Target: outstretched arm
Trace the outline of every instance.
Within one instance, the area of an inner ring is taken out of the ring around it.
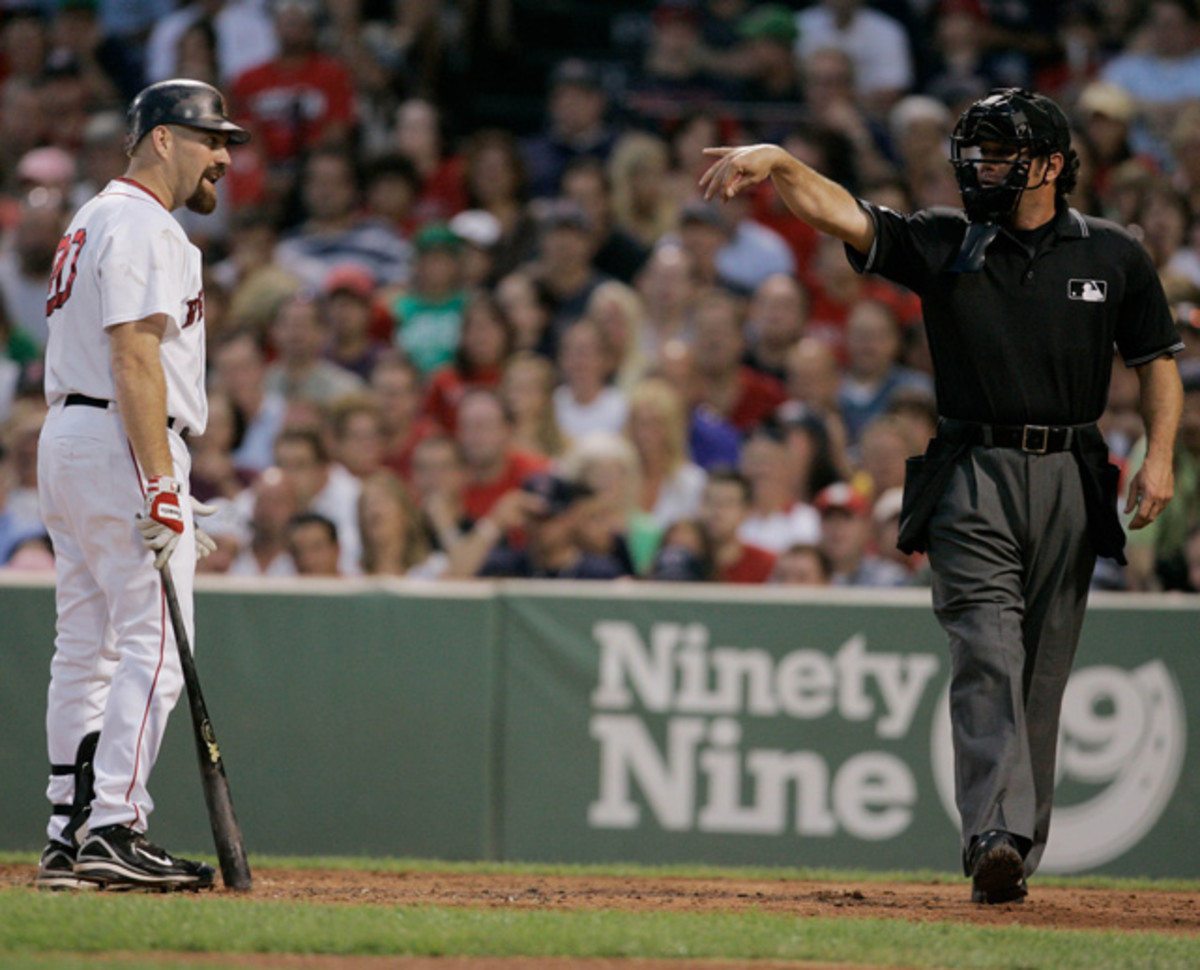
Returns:
[[[707,200],[718,196],[724,201],[769,177],[783,201],[796,216],[813,227],[841,239],[863,254],[868,253],[875,239],[874,221],[846,189],[817,172],[777,146],[768,144],[752,146],[708,148],[703,151],[717,159],[701,178],[700,183]]]

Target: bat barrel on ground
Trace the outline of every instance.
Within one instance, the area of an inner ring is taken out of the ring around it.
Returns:
[[[203,789],[223,881],[227,888],[247,892],[253,885],[241,831],[234,809],[230,790],[218,744],[208,713],[168,564],[161,568],[161,579],[175,635],[188,697]]]

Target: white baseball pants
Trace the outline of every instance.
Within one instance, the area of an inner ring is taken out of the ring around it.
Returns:
[[[115,404],[104,410],[91,406],[53,406],[41,432],[38,458],[41,511],[55,550],[57,625],[47,709],[48,751],[51,765],[73,764],[81,738],[92,731],[101,731],[94,761],[95,791],[89,828],[122,823],[144,832],[153,803],[146,786],[170,715],[183,685],[175,639],[158,573],[135,525],[135,515],[142,510],[145,484]],[[193,643],[194,528],[187,495],[182,497],[186,530],[169,562],[189,637]],[[186,490],[191,460],[184,440],[173,431],[168,431],[176,475]],[[73,802],[74,775],[51,775],[47,795],[52,805]],[[60,838],[69,817],[53,814],[46,830],[51,839]]]

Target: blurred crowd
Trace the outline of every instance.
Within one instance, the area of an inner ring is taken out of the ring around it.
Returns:
[[[178,75],[217,83],[254,141],[235,150],[215,216],[178,215],[205,256],[210,415],[207,432],[190,440],[192,492],[219,510],[202,524],[219,546],[199,569],[238,576],[389,575],[433,580],[507,576],[895,587],[925,583],[926,563],[895,550],[905,458],[923,451],[938,416],[919,304],[911,292],[851,271],[840,244],[790,217],[768,186],[721,206],[704,202],[697,189],[707,146],[772,140],[860,196],[901,211],[959,203],[947,141],[960,110],[996,85],[1029,86],[1057,98],[1072,119],[1082,167],[1072,206],[1129,227],[1157,264],[1184,339],[1185,417],[1177,448],[1176,498],[1158,523],[1130,537],[1129,567],[1101,560],[1093,584],[1102,589],[1200,589],[1200,21],[1196,0],[822,0],[784,5],[728,0],[588,3],[576,0],[0,0],[0,569],[53,568],[36,506],[46,279],[71,212],[124,169],[124,105],[146,83]],[[1114,358],[1111,400],[1101,422],[1117,460],[1136,469],[1143,446],[1136,376]]]

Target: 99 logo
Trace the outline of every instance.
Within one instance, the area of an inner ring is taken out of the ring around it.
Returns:
[[[1174,793],[1180,777],[1186,745],[1186,719],[1180,689],[1162,660],[1153,660],[1130,672],[1113,666],[1094,666],[1077,670],[1069,680],[1062,707],[1056,775],[1056,798],[1048,844],[1039,868],[1047,872],[1070,873],[1088,870],[1116,858],[1137,844],[1155,825]],[[947,686],[938,704],[934,719],[932,745],[934,779],[944,808],[956,823],[959,818],[955,802],[953,758]]]

